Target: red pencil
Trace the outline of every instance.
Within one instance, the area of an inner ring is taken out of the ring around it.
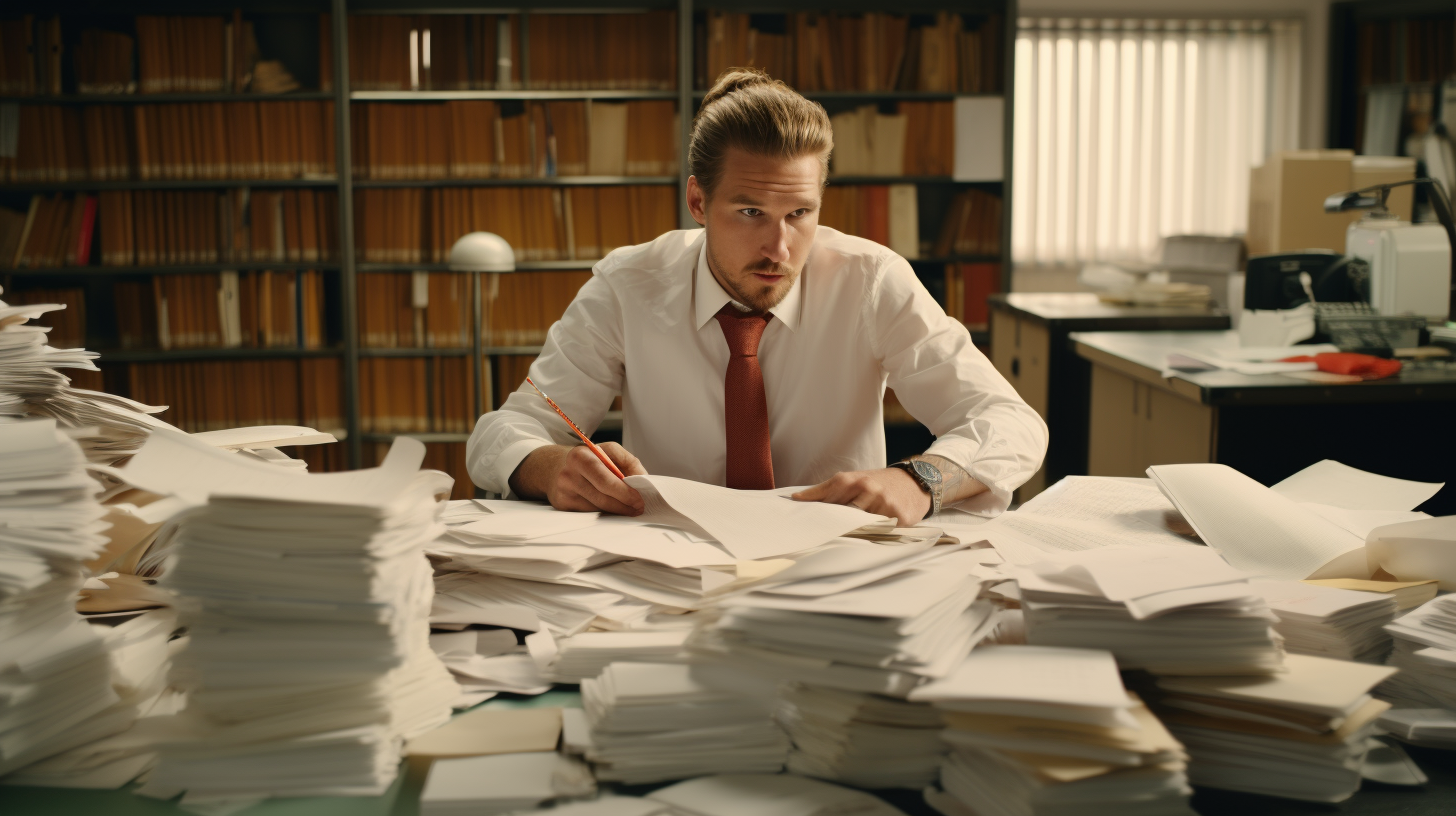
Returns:
[[[525,381],[544,398],[547,402],[579,437],[583,442],[602,462],[606,467],[620,479],[625,480],[625,476],[597,445],[591,441],[551,398],[542,391],[528,376]]]

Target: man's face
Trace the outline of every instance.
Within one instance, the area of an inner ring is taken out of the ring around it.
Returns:
[[[705,197],[694,176],[688,181],[688,206],[697,221],[707,227],[707,254],[710,271],[732,299],[761,313],[774,307],[786,297],[801,272],[815,236],[822,193],[820,160],[812,154],[792,159],[768,158],[733,148],[726,155],[721,176],[711,198]]]

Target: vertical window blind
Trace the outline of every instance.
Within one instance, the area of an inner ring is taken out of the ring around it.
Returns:
[[[1234,235],[1245,231],[1249,172],[1271,152],[1295,148],[1299,128],[1300,22],[1295,20],[1162,20],[1022,18],[1015,47],[1012,253],[1017,263],[1068,264],[1092,261],[1144,261],[1154,259],[1161,237],[1176,234]]]

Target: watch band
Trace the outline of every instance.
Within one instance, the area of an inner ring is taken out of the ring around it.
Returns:
[[[904,470],[916,481],[917,485],[931,497],[931,505],[924,519],[934,515],[941,509],[942,495],[942,484],[939,477],[939,470],[929,463],[916,460],[907,460],[891,464],[890,467]],[[929,479],[919,471],[921,467],[927,468],[934,476],[933,480]]]

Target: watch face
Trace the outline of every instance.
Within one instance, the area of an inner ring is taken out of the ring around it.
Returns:
[[[911,462],[917,475],[928,484],[936,484],[941,482],[941,475],[938,469],[926,462],[919,460],[915,460]]]

